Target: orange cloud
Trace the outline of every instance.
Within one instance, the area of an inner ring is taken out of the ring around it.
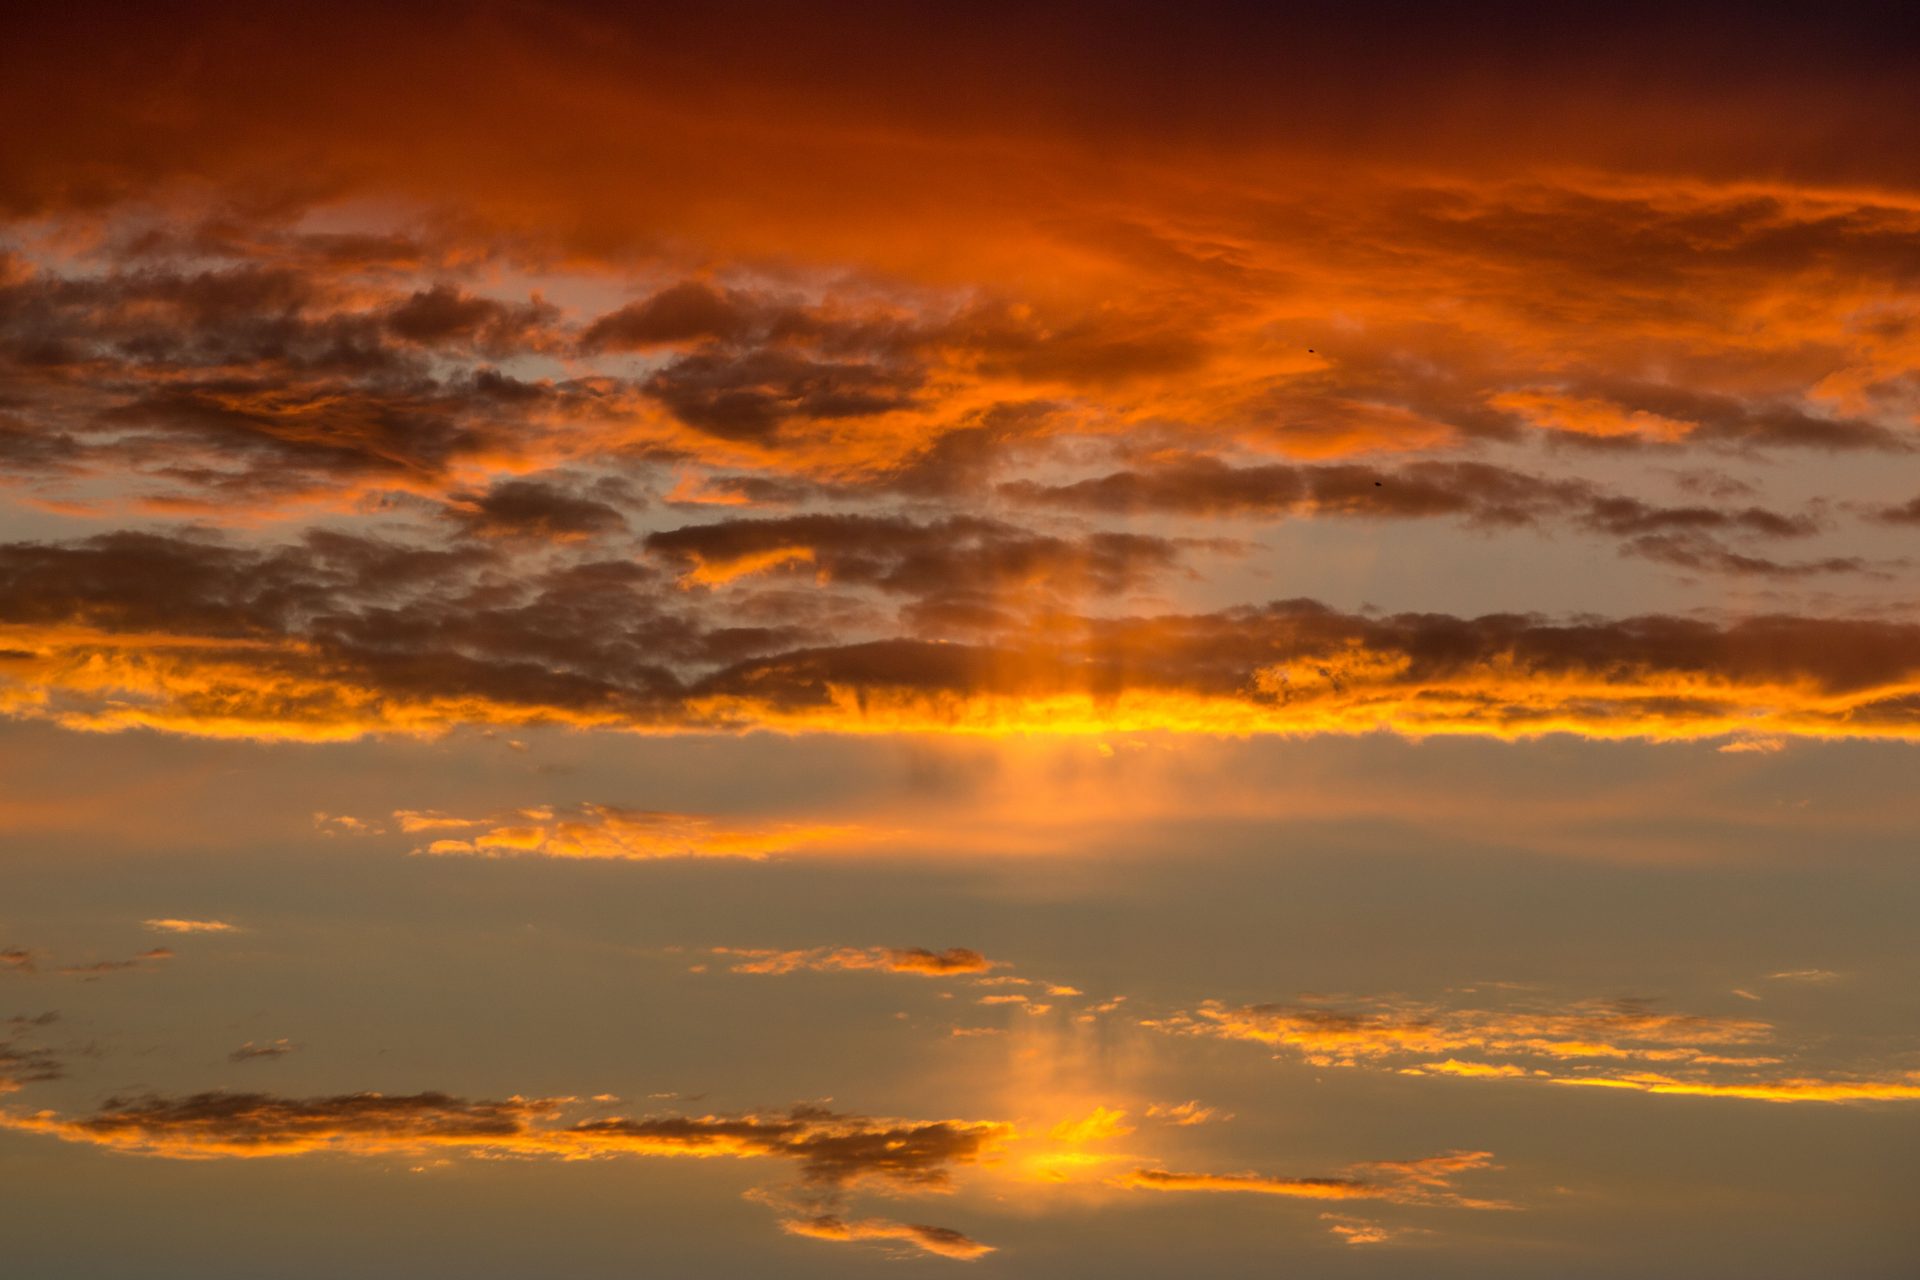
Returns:
[[[1512,410],[1543,429],[1603,439],[1629,439],[1665,443],[1683,441],[1698,425],[1643,410],[1626,409],[1599,399],[1567,396],[1537,391],[1513,391],[1489,397],[1490,406]]]
[[[1233,1117],[1221,1115],[1216,1108],[1202,1106],[1195,1099],[1177,1104],[1151,1104],[1146,1111],[1147,1117],[1162,1119],[1179,1126],[1191,1126],[1207,1123],[1211,1121],[1231,1119]]]
[[[1178,1172],[1156,1169],[1139,1169],[1125,1176],[1120,1184],[1129,1188],[1162,1191],[1195,1191],[1248,1193],[1310,1199],[1335,1199],[1380,1198],[1387,1194],[1383,1188],[1352,1178],[1283,1178],[1250,1173],[1220,1174]]]
[[[878,838],[879,833],[858,826],[788,822],[731,821],[703,815],[622,809],[589,803],[557,817],[553,810],[526,811],[484,819],[467,820],[409,815],[400,817],[403,831],[469,830],[472,834],[434,839],[415,852],[435,855],[530,856],[575,859],[649,860],[664,858],[734,858],[754,860],[815,847],[848,847]]]
[[[367,1093],[300,1099],[257,1093],[205,1093],[182,1097],[115,1098],[90,1116],[0,1110],[0,1127],[134,1154],[177,1159],[264,1158],[335,1154],[374,1157],[430,1154],[575,1160],[627,1157],[778,1159],[793,1163],[803,1192],[828,1199],[871,1184],[901,1192],[945,1191],[955,1167],[974,1164],[1013,1133],[1011,1126],[993,1122],[877,1120],[802,1106],[783,1114],[564,1118],[575,1099],[468,1100],[441,1093],[398,1095]],[[907,1225],[885,1232],[871,1222],[844,1222],[832,1215],[819,1215],[802,1234],[842,1240],[901,1240],[949,1257],[977,1257],[989,1248],[945,1228]]]
[[[1491,1152],[1458,1151],[1416,1160],[1373,1162],[1355,1167],[1354,1174],[1334,1177],[1281,1177],[1252,1173],[1221,1174],[1177,1172],[1150,1168],[1136,1169],[1119,1180],[1119,1185],[1134,1189],[1242,1193],[1292,1198],[1332,1200],[1375,1199],[1401,1203],[1432,1203],[1477,1208],[1512,1208],[1503,1202],[1461,1198],[1451,1190],[1452,1179],[1460,1174],[1494,1168]]]
[[[1126,1123],[1126,1111],[1097,1105],[1093,1111],[1080,1119],[1064,1121],[1053,1127],[1049,1134],[1053,1141],[1071,1146],[1125,1136],[1135,1132],[1134,1127]]]
[[[1592,1002],[1564,1009],[1480,1010],[1449,1009],[1433,1005],[1381,1003],[1349,1008],[1315,1004],[1230,1007],[1208,1002],[1193,1012],[1150,1023],[1171,1031],[1250,1041],[1293,1049],[1315,1065],[1361,1065],[1406,1055],[1431,1055],[1469,1049],[1560,1060],[1639,1058],[1709,1058],[1708,1047],[1761,1044],[1773,1036],[1772,1024],[1757,1020],[1664,1013],[1638,1002]]]
[[[1822,1070],[1793,1065],[1772,1024],[1754,1019],[1663,1013],[1642,1002],[1589,1002],[1568,1007],[1477,1010],[1390,1001],[1350,1002],[1347,1007],[1313,1004],[1230,1007],[1214,1003],[1142,1024],[1168,1032],[1253,1042],[1290,1050],[1314,1065],[1392,1070],[1404,1075],[1588,1086],[1638,1092],[1783,1102],[1848,1103],[1920,1099],[1920,1078],[1912,1073]],[[1660,1065],[1665,1070],[1624,1069],[1628,1064]]]
[[[1891,1079],[1788,1078],[1741,1082],[1689,1080],[1653,1073],[1632,1073],[1623,1075],[1600,1075],[1552,1078],[1550,1083],[1622,1089],[1657,1094],[1741,1099],[1783,1103],[1804,1102],[1842,1103],[1920,1100],[1920,1072]]]
[[[175,918],[156,918],[143,921],[146,928],[159,932],[183,934],[216,933],[239,932],[239,926],[219,920],[202,920]]]
[[[1394,1238],[1398,1233],[1377,1223],[1346,1215],[1324,1213],[1320,1215],[1321,1221],[1328,1223],[1328,1230],[1349,1245],[1362,1245],[1384,1243]]]
[[[564,1122],[561,1115],[572,1099],[471,1101],[444,1094],[387,1095],[370,1093],[298,1100],[257,1093],[207,1093],[178,1098],[155,1096],[115,1099],[90,1116],[71,1118],[48,1111],[0,1114],[3,1126],[145,1155],[187,1159],[280,1157],[322,1152],[369,1155],[445,1150],[579,1159],[615,1155],[779,1157],[796,1161],[806,1181],[837,1187],[875,1181],[925,1188],[945,1187],[953,1164],[971,1163],[1010,1131],[1002,1124],[950,1121],[923,1123],[879,1121],[803,1107],[783,1115],[613,1117]]]
[[[822,1215],[813,1217],[783,1220],[780,1225],[787,1233],[813,1239],[852,1242],[901,1242],[932,1254],[963,1260],[974,1260],[994,1251],[994,1247],[974,1240],[957,1231],[947,1228],[877,1219],[848,1220],[832,1215]]]
[[[366,543],[273,556],[142,536],[84,548],[36,548],[7,598],[14,613],[65,619],[0,626],[0,696],[11,695],[13,712],[96,732],[142,727],[208,736],[339,740],[379,733],[432,734],[460,725],[552,723],[633,731],[1080,736],[1154,732],[1219,736],[1388,733],[1525,739],[1559,732],[1600,739],[1914,739],[1920,632],[1906,623],[1762,616],[1724,625],[1672,617],[1560,622],[1518,616],[1348,615],[1300,601],[1196,615],[979,617],[990,629],[967,639],[895,638],[787,649],[714,667],[717,643],[655,594],[609,595],[566,575],[546,588],[555,614],[464,609],[441,576],[421,578],[404,626],[390,604],[332,618],[323,634],[284,630],[267,599],[228,598],[283,573],[289,587],[327,588],[328,558],[373,568],[414,554]],[[577,857],[698,838],[637,817],[585,814],[557,833]],[[161,605],[121,595],[114,578],[217,574],[218,594],[183,587]],[[653,633],[679,647],[696,676],[633,663],[632,636]],[[431,555],[413,573],[461,572]],[[926,616],[936,627],[955,620],[950,601]],[[594,625],[583,630],[570,611],[586,610]]]

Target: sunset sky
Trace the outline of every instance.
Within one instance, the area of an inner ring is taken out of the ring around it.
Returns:
[[[33,1280],[983,1276],[1911,1280],[1920,1266],[1920,18],[1903,6],[1248,4],[45,4],[0,26],[0,1272]]]

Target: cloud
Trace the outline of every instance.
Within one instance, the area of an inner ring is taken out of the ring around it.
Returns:
[[[20,388],[8,462],[50,480],[93,473],[146,482],[137,493],[162,506],[197,506],[213,514],[355,495],[368,487],[431,490],[445,485],[462,461],[510,457],[543,406],[557,408],[579,393],[556,386],[518,382],[472,360],[476,352],[526,351],[551,309],[521,308],[433,289],[388,306],[378,283],[347,284],[285,260],[242,260],[217,267],[116,263],[104,271],[64,274],[50,266],[0,282],[0,363]],[[443,372],[433,357],[450,353],[468,362]]]
[[[1920,1100],[1920,1071],[1889,1079],[1858,1079],[1791,1077],[1741,1081],[1719,1081],[1678,1078],[1653,1071],[1551,1078],[1553,1084],[1620,1089],[1654,1094],[1739,1099],[1783,1103],[1813,1102],[1836,1103],[1877,1102],[1903,1102]]]
[[[1696,571],[1779,577],[1870,571],[1871,565],[1857,556],[1786,562],[1728,548],[1715,535],[1773,538],[1807,537],[1820,529],[1814,518],[1755,507],[1662,506],[1575,479],[1553,479],[1481,462],[1423,461],[1389,468],[1358,464],[1263,464],[1236,467],[1211,456],[1179,455],[1152,466],[1053,486],[1018,480],[1000,485],[1001,493],[1020,503],[1112,515],[1172,514],[1196,517],[1412,519],[1450,517],[1487,529],[1561,525],[1623,539],[1621,553]]]
[[[1920,495],[1904,503],[1882,509],[1876,513],[1880,520],[1890,523],[1904,525],[1920,524]]]
[[[1810,560],[1784,561],[1732,551],[1711,538],[1696,534],[1682,535],[1656,535],[1632,539],[1621,549],[1625,553],[1686,570],[1781,579],[1801,578],[1820,575],[1877,572],[1876,566],[1857,556],[1828,557]]]
[[[469,294],[455,286],[443,283],[416,292],[387,310],[383,321],[388,331],[407,342],[427,346],[469,345],[487,354],[502,355],[541,345],[542,329],[558,319],[558,309],[537,299],[516,307],[495,299]]]
[[[876,417],[911,407],[920,381],[912,374],[861,362],[825,360],[785,351],[767,350],[746,353],[697,352],[676,360],[648,379],[643,388],[684,424],[726,441],[771,443],[790,420],[812,424]]]
[[[498,582],[490,552],[421,549],[318,531],[294,545],[260,552],[195,538],[120,533],[73,544],[0,545],[0,693],[12,712],[94,731],[146,727],[203,735],[331,740],[375,733],[435,733],[462,724],[554,723],[633,730],[1104,734],[1154,730],[1227,735],[1391,732],[1521,738],[1561,732],[1599,738],[1906,738],[1919,735],[1920,628],[1904,622],[1772,615],[1720,623],[1672,616],[1558,620],[1525,615],[1347,614],[1301,599],[1187,615],[927,614],[932,634],[794,647],[795,628],[704,626],[699,599],[633,563],[595,561]],[[936,591],[948,553],[916,542],[869,556],[848,526],[836,526],[848,573],[859,583]],[[1135,543],[1044,553],[1073,580],[1119,588],[1135,562]],[[742,526],[697,527],[669,546],[728,554],[767,547],[770,521],[740,542]],[[1033,547],[1021,541],[997,570],[1024,583]],[[585,815],[580,830],[617,828],[617,815]]]
[[[1147,455],[1174,438],[1294,457],[1348,456],[1543,436],[1610,447],[1904,448],[1907,286],[1890,303],[1860,282],[1910,279],[1911,208],[1817,187],[1772,190],[1599,176],[1584,183],[1382,178],[1340,194],[1342,217],[1328,218],[1323,195],[1278,195],[1222,235],[1188,224],[1221,219],[1219,201],[1092,211],[1083,192],[1029,190],[1029,197],[1067,205],[1048,234],[975,220],[970,237],[986,259],[1075,257],[1080,269],[1057,295],[1000,291],[1003,273],[861,271],[856,239],[834,285],[801,268],[775,278],[715,251],[705,275],[663,250],[577,264],[601,287],[683,277],[600,317],[563,312],[543,299],[473,294],[397,230],[333,237],[225,216],[125,228],[82,251],[13,258],[0,282],[0,359],[19,400],[0,428],[0,461],[54,491],[79,475],[139,481],[134,500],[219,520],[322,502],[338,509],[397,493],[464,500],[550,466],[671,460],[725,473],[764,491],[975,493],[1053,449],[1101,439]],[[1367,470],[1257,462],[1235,478],[1206,458],[1082,481],[1016,480],[1009,492],[1059,501],[1249,510],[1506,518],[1505,498],[1475,487],[1505,475],[1510,498],[1536,502],[1571,484],[1470,460],[1430,460],[1392,471],[1381,495],[1354,491]],[[469,225],[469,238],[435,246],[466,269],[520,251]],[[557,536],[618,529],[614,513],[572,505]],[[1474,299],[1437,325],[1419,300],[1442,295]],[[1649,378],[1642,352],[1664,341],[1670,368]],[[1763,311],[1797,318],[1759,333],[1740,318]],[[759,235],[805,237],[795,220]],[[562,230],[516,227],[517,242]],[[1201,189],[1240,175],[1197,173]]]
[[[1202,1106],[1196,1099],[1177,1104],[1150,1104],[1145,1113],[1149,1118],[1158,1118],[1179,1126],[1190,1126],[1203,1124],[1214,1121],[1231,1119],[1231,1115],[1221,1115],[1217,1108]]]
[[[142,969],[174,958],[175,952],[165,947],[156,947],[140,953],[131,959],[117,960],[107,960],[63,965],[54,971],[62,974],[79,976],[91,980],[110,973]]]
[[[1404,733],[1766,739],[1915,736],[1911,628],[1849,616],[1578,618],[1316,612],[1297,601],[1235,606],[1246,546],[1137,527],[1143,519],[1447,519],[1486,529],[1606,540],[1626,553],[1618,573],[1734,576],[1787,593],[1838,576],[1880,595],[1894,563],[1824,539],[1835,504],[1785,507],[1738,478],[1697,479],[1770,451],[1910,451],[1920,278],[1903,148],[1865,148],[1913,91],[1869,50],[1848,49],[1846,76],[1815,68],[1723,87],[1753,105],[1710,129],[1672,130],[1694,63],[1623,118],[1593,63],[1545,88],[1491,73],[1444,113],[1336,109],[1349,82],[1306,54],[1282,114],[1234,38],[1182,28],[1220,82],[1155,64],[1192,101],[1234,106],[1178,120],[1137,110],[1139,63],[1071,46],[1076,91],[1052,98],[1004,71],[1005,41],[978,67],[859,58],[772,19],[766,66],[693,55],[604,13],[568,34],[507,14],[489,34],[368,12],[380,41],[250,30],[244,58],[201,57],[242,38],[218,15],[151,32],[153,49],[193,49],[210,70],[105,153],[99,107],[166,65],[98,66],[96,43],[49,16],[31,34],[60,48],[4,93],[79,106],[10,140],[0,219],[20,247],[0,257],[0,468],[33,528],[119,529],[102,537],[0,548],[0,709],[72,726],[323,740],[534,722],[637,731]],[[1531,103],[1540,136],[1463,128],[1484,95]],[[1822,33],[1742,35],[1764,65]],[[883,139],[837,113],[908,101]],[[1436,89],[1423,42],[1396,94]],[[792,510],[662,527],[724,504]],[[524,144],[544,119],[578,143],[559,154]],[[1663,464],[1602,485],[1626,450]],[[892,28],[877,40],[926,53],[929,33]],[[717,73],[743,96],[687,94]],[[927,72],[877,85],[874,64]],[[1849,679],[1867,649],[1877,683]]]
[[[1384,1189],[1357,1179],[1347,1178],[1302,1178],[1274,1177],[1251,1173],[1216,1174],[1177,1172],[1158,1169],[1139,1169],[1125,1176],[1120,1185],[1135,1189],[1250,1193],[1310,1199],[1378,1198],[1385,1195]]]
[[[1494,1169],[1492,1153],[1481,1151],[1454,1151],[1431,1157],[1404,1161],[1381,1161],[1355,1166],[1351,1173],[1328,1177],[1291,1177],[1249,1173],[1192,1173],[1153,1168],[1135,1169],[1117,1181],[1126,1188],[1171,1192],[1224,1192],[1319,1200],[1373,1199],[1406,1204],[1439,1204],[1473,1208],[1512,1208],[1507,1203],[1462,1197],[1452,1190],[1453,1179],[1460,1174]]]
[[[764,949],[715,948],[713,954],[736,958],[729,966],[731,972],[745,974],[786,974],[803,970],[822,972],[855,971],[876,971],[936,977],[982,974],[996,966],[975,950],[957,947],[938,952],[923,948],[854,948],[842,947],[783,951]]]
[[[414,851],[431,855],[530,856],[573,859],[651,860],[665,858],[733,858],[756,860],[817,847],[842,848],[876,839],[879,833],[854,825],[721,818],[704,815],[627,809],[585,803],[566,812],[547,808],[506,812],[479,819],[458,819],[400,811],[396,815],[404,832],[417,833],[449,832]]]
[[[909,1190],[944,1190],[956,1166],[972,1164],[1013,1132],[1008,1125],[987,1122],[882,1120],[802,1106],[785,1113],[689,1116],[598,1117],[569,1121],[563,1116],[572,1099],[469,1100],[438,1092],[403,1095],[364,1093],[305,1098],[250,1092],[112,1098],[91,1115],[71,1117],[48,1111],[0,1113],[0,1126],[138,1154],[183,1159],[288,1157],[325,1152],[363,1156],[428,1153],[537,1156],[566,1159],[630,1156],[769,1158],[792,1162],[804,1186],[834,1191],[874,1184]]]
[[[229,1053],[228,1060],[236,1064],[263,1059],[275,1059],[291,1053],[297,1047],[284,1037],[264,1044],[256,1044],[251,1040]]]
[[[1772,1024],[1753,1019],[1667,1013],[1641,1001],[1591,1002],[1560,1008],[1544,1007],[1497,1010],[1456,1009],[1427,1004],[1380,1001],[1345,1007],[1327,1004],[1228,1006],[1213,1003],[1153,1024],[1170,1031],[1255,1042],[1293,1049],[1315,1065],[1359,1065],[1405,1055],[1432,1055],[1468,1049],[1556,1059],[1689,1058],[1715,1055],[1727,1047],[1761,1044],[1773,1038]]]
[[[1536,1003],[1503,1009],[1470,1009],[1382,999],[1232,1007],[1213,1002],[1140,1024],[1169,1033],[1257,1043],[1290,1052],[1311,1065],[1391,1071],[1404,1076],[1601,1087],[1648,1093],[1785,1102],[1850,1103],[1920,1099],[1920,1077],[1911,1072],[1815,1066],[1781,1040],[1773,1024],[1757,1019],[1663,1012],[1644,1001],[1587,1001],[1559,1007]]]
[[[1399,1233],[1380,1224],[1348,1215],[1321,1213],[1320,1220],[1328,1224],[1328,1230],[1349,1245],[1363,1245],[1384,1243],[1394,1238]]]
[[[850,1221],[833,1215],[820,1215],[812,1217],[783,1220],[780,1227],[787,1233],[812,1239],[854,1242],[901,1242],[930,1253],[962,1260],[972,1260],[994,1251],[994,1247],[974,1240],[950,1228],[898,1222],[885,1219],[863,1219]]]
[[[174,958],[175,952],[165,947],[154,947],[129,959],[70,963],[56,966],[51,972],[92,980],[110,973],[137,970]],[[31,948],[12,946],[0,950],[0,970],[27,977],[40,973],[40,959],[43,953]]]
[[[1432,614],[1358,618],[1299,601],[1205,615],[1051,621],[1043,642],[1011,632],[992,645],[897,640],[808,650],[742,663],[695,686],[690,701],[718,716],[791,729],[869,732],[1116,732],[1162,730],[1227,734],[1357,732],[1524,737],[1561,732],[1593,737],[1681,739],[1730,735],[1907,737],[1912,664],[1906,624],[1761,617],[1723,625],[1668,617],[1558,622],[1510,615],[1465,619]]]
[[[8,1036],[0,1041],[0,1094],[15,1093],[27,1085],[60,1079],[65,1075],[64,1059],[51,1050],[24,1042],[22,1038],[58,1020],[58,1014],[49,1012],[35,1017],[15,1016],[4,1021]]]
[[[1100,533],[1073,540],[1035,534],[995,521],[959,516],[923,525],[903,518],[824,514],[765,519],[724,520],[651,534],[646,540],[647,551],[677,567],[684,585],[721,585],[741,577],[786,568],[827,583],[871,587],[887,593],[931,597],[1023,591],[1033,596],[1114,595],[1144,585],[1177,565],[1181,550],[1173,541],[1136,534]]]
[[[1737,738],[1718,747],[1716,751],[1723,754],[1774,754],[1784,750],[1786,746],[1784,739],[1762,737],[1760,738]]]
[[[1135,1132],[1135,1127],[1126,1123],[1127,1111],[1096,1105],[1093,1110],[1083,1117],[1063,1121],[1053,1126],[1048,1135],[1054,1142],[1074,1146],[1126,1136]]]
[[[564,543],[625,531],[628,523],[620,510],[609,502],[572,492],[558,484],[532,479],[499,480],[482,493],[455,493],[452,514],[480,536],[527,538]]]
[[[152,931],[177,934],[225,933],[240,932],[239,926],[220,920],[203,920],[166,917],[143,920],[144,926]]]
[[[1001,492],[1020,502],[1102,513],[1277,517],[1292,515],[1397,518],[1456,516],[1487,524],[1529,524],[1592,500],[1593,490],[1579,481],[1551,480],[1487,463],[1427,462],[1384,468],[1361,464],[1298,465],[1275,463],[1239,466],[1205,455],[1177,455],[1144,470],[1129,470],[1053,486],[1015,480],[1001,486]]]

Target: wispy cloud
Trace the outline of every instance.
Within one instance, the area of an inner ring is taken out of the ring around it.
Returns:
[[[215,934],[239,932],[241,927],[225,921],[176,918],[154,918],[143,921],[144,927],[156,932],[176,934]]]
[[[859,948],[842,947],[793,950],[714,948],[712,954],[730,958],[729,971],[742,974],[780,975],[801,971],[829,972],[875,971],[937,977],[983,974],[997,966],[976,951],[956,946],[939,952],[923,948]]]

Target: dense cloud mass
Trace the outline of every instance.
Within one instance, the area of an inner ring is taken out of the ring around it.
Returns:
[[[943,558],[963,529],[771,523],[700,525],[657,541],[651,559],[576,560],[517,575],[486,546],[436,550],[317,530],[301,542],[261,551],[204,536],[116,533],[74,543],[0,546],[0,679],[11,711],[93,729],[148,725],[195,733],[322,738],[441,730],[462,723],[562,723],[646,731],[768,729],[862,732],[1045,728],[1057,732],[1164,729],[1222,733],[1321,731],[1691,737],[1783,733],[1823,736],[1911,736],[1920,632],[1905,622],[1763,616],[1725,624],[1675,617],[1559,621],[1528,616],[1358,615],[1299,600],[1199,614],[1112,616],[1048,612],[1026,591],[1009,598],[1002,574],[1025,574],[1029,549]],[[841,578],[796,608],[779,594],[717,601],[710,589],[786,567],[796,555]],[[869,592],[870,612],[816,622],[823,597],[848,599]],[[930,592],[890,624],[878,607],[889,595]],[[1073,554],[1071,575],[1108,572]]]
[[[348,233],[309,226],[304,206],[253,216],[113,203],[89,210],[90,237],[57,243],[25,229],[0,270],[0,459],[24,511],[58,535],[1,546],[4,708],[73,725],[310,738],[550,720],[637,729],[1392,731],[1707,736],[1737,732],[1904,736],[1909,730],[1907,625],[1858,608],[1820,617],[1820,582],[1880,591],[1904,570],[1903,508],[1768,495],[1716,468],[1789,450],[1907,456],[1914,418],[1912,209],[1829,192],[1747,192],[1588,177],[1572,184],[1467,182],[1369,193],[1350,210],[1276,204],[1242,229],[1180,230],[1193,209],[1141,207],[1112,225],[1063,214],[1057,234],[1085,237],[1084,270],[1030,296],[908,270],[846,274],[578,257],[542,266],[500,232],[428,221]],[[1417,520],[1515,547],[1591,541],[1651,574],[1760,584],[1782,604],[1771,616],[1596,618],[1351,613],[1288,602],[1223,607],[1215,583],[1271,575],[1260,538],[1279,524],[1384,530]],[[1681,477],[1680,490],[1615,474],[1635,457]],[[542,284],[508,296],[486,274],[509,262]],[[1344,231],[1308,258],[1286,226],[1320,238]]]
[[[668,89],[683,56],[603,15],[535,33],[505,10],[434,34],[524,86],[620,86],[565,126],[609,142],[589,193],[556,161],[501,184],[402,52],[422,31],[396,15],[390,51],[343,58],[337,84],[293,76],[311,182],[264,182],[250,75],[221,62],[196,74],[196,130],[160,113],[123,121],[144,146],[101,154],[76,117],[14,153],[0,186],[10,221],[0,262],[0,467],[23,516],[49,536],[5,547],[7,709],[78,725],[312,737],[543,719],[634,728],[1168,728],[1630,733],[1905,733],[1905,631],[1870,618],[1907,564],[1904,496],[1866,505],[1723,475],[1796,458],[1909,458],[1915,435],[1920,211],[1898,188],[1837,184],[1815,158],[1763,184],[1695,170],[1620,171],[1597,142],[1588,168],[1501,167],[1449,132],[1410,169],[1393,131],[1353,137],[1314,107],[1280,154],[1206,113],[1152,130],[1156,170],[1086,152],[1084,131],[1148,128],[1132,110],[1087,117],[1011,78],[1005,120],[982,98],[927,98],[899,138],[855,140],[829,94],[776,143],[746,101],[812,37],[767,14],[724,65],[747,97],[702,114]],[[1245,597],[1276,527],[1327,525],[1384,538],[1417,521],[1529,557],[1556,543],[1596,544],[1646,578],[1749,584],[1782,616],[1728,622],[1331,614]],[[353,131],[362,87],[389,87],[394,128]],[[1201,23],[1178,36],[1233,63],[1241,43]],[[1065,72],[1096,99],[1116,85],[1097,56]],[[1571,75],[1555,101],[1585,120],[1595,86]],[[1332,178],[1315,157],[1358,149],[1378,163]],[[52,57],[35,74],[90,80],[104,68]],[[197,39],[241,38],[239,15],[208,14]],[[929,32],[881,22],[870,39],[918,48]],[[786,192],[780,222],[748,212],[771,183]],[[1039,131],[1024,152],[994,141],[1008,119]]]

